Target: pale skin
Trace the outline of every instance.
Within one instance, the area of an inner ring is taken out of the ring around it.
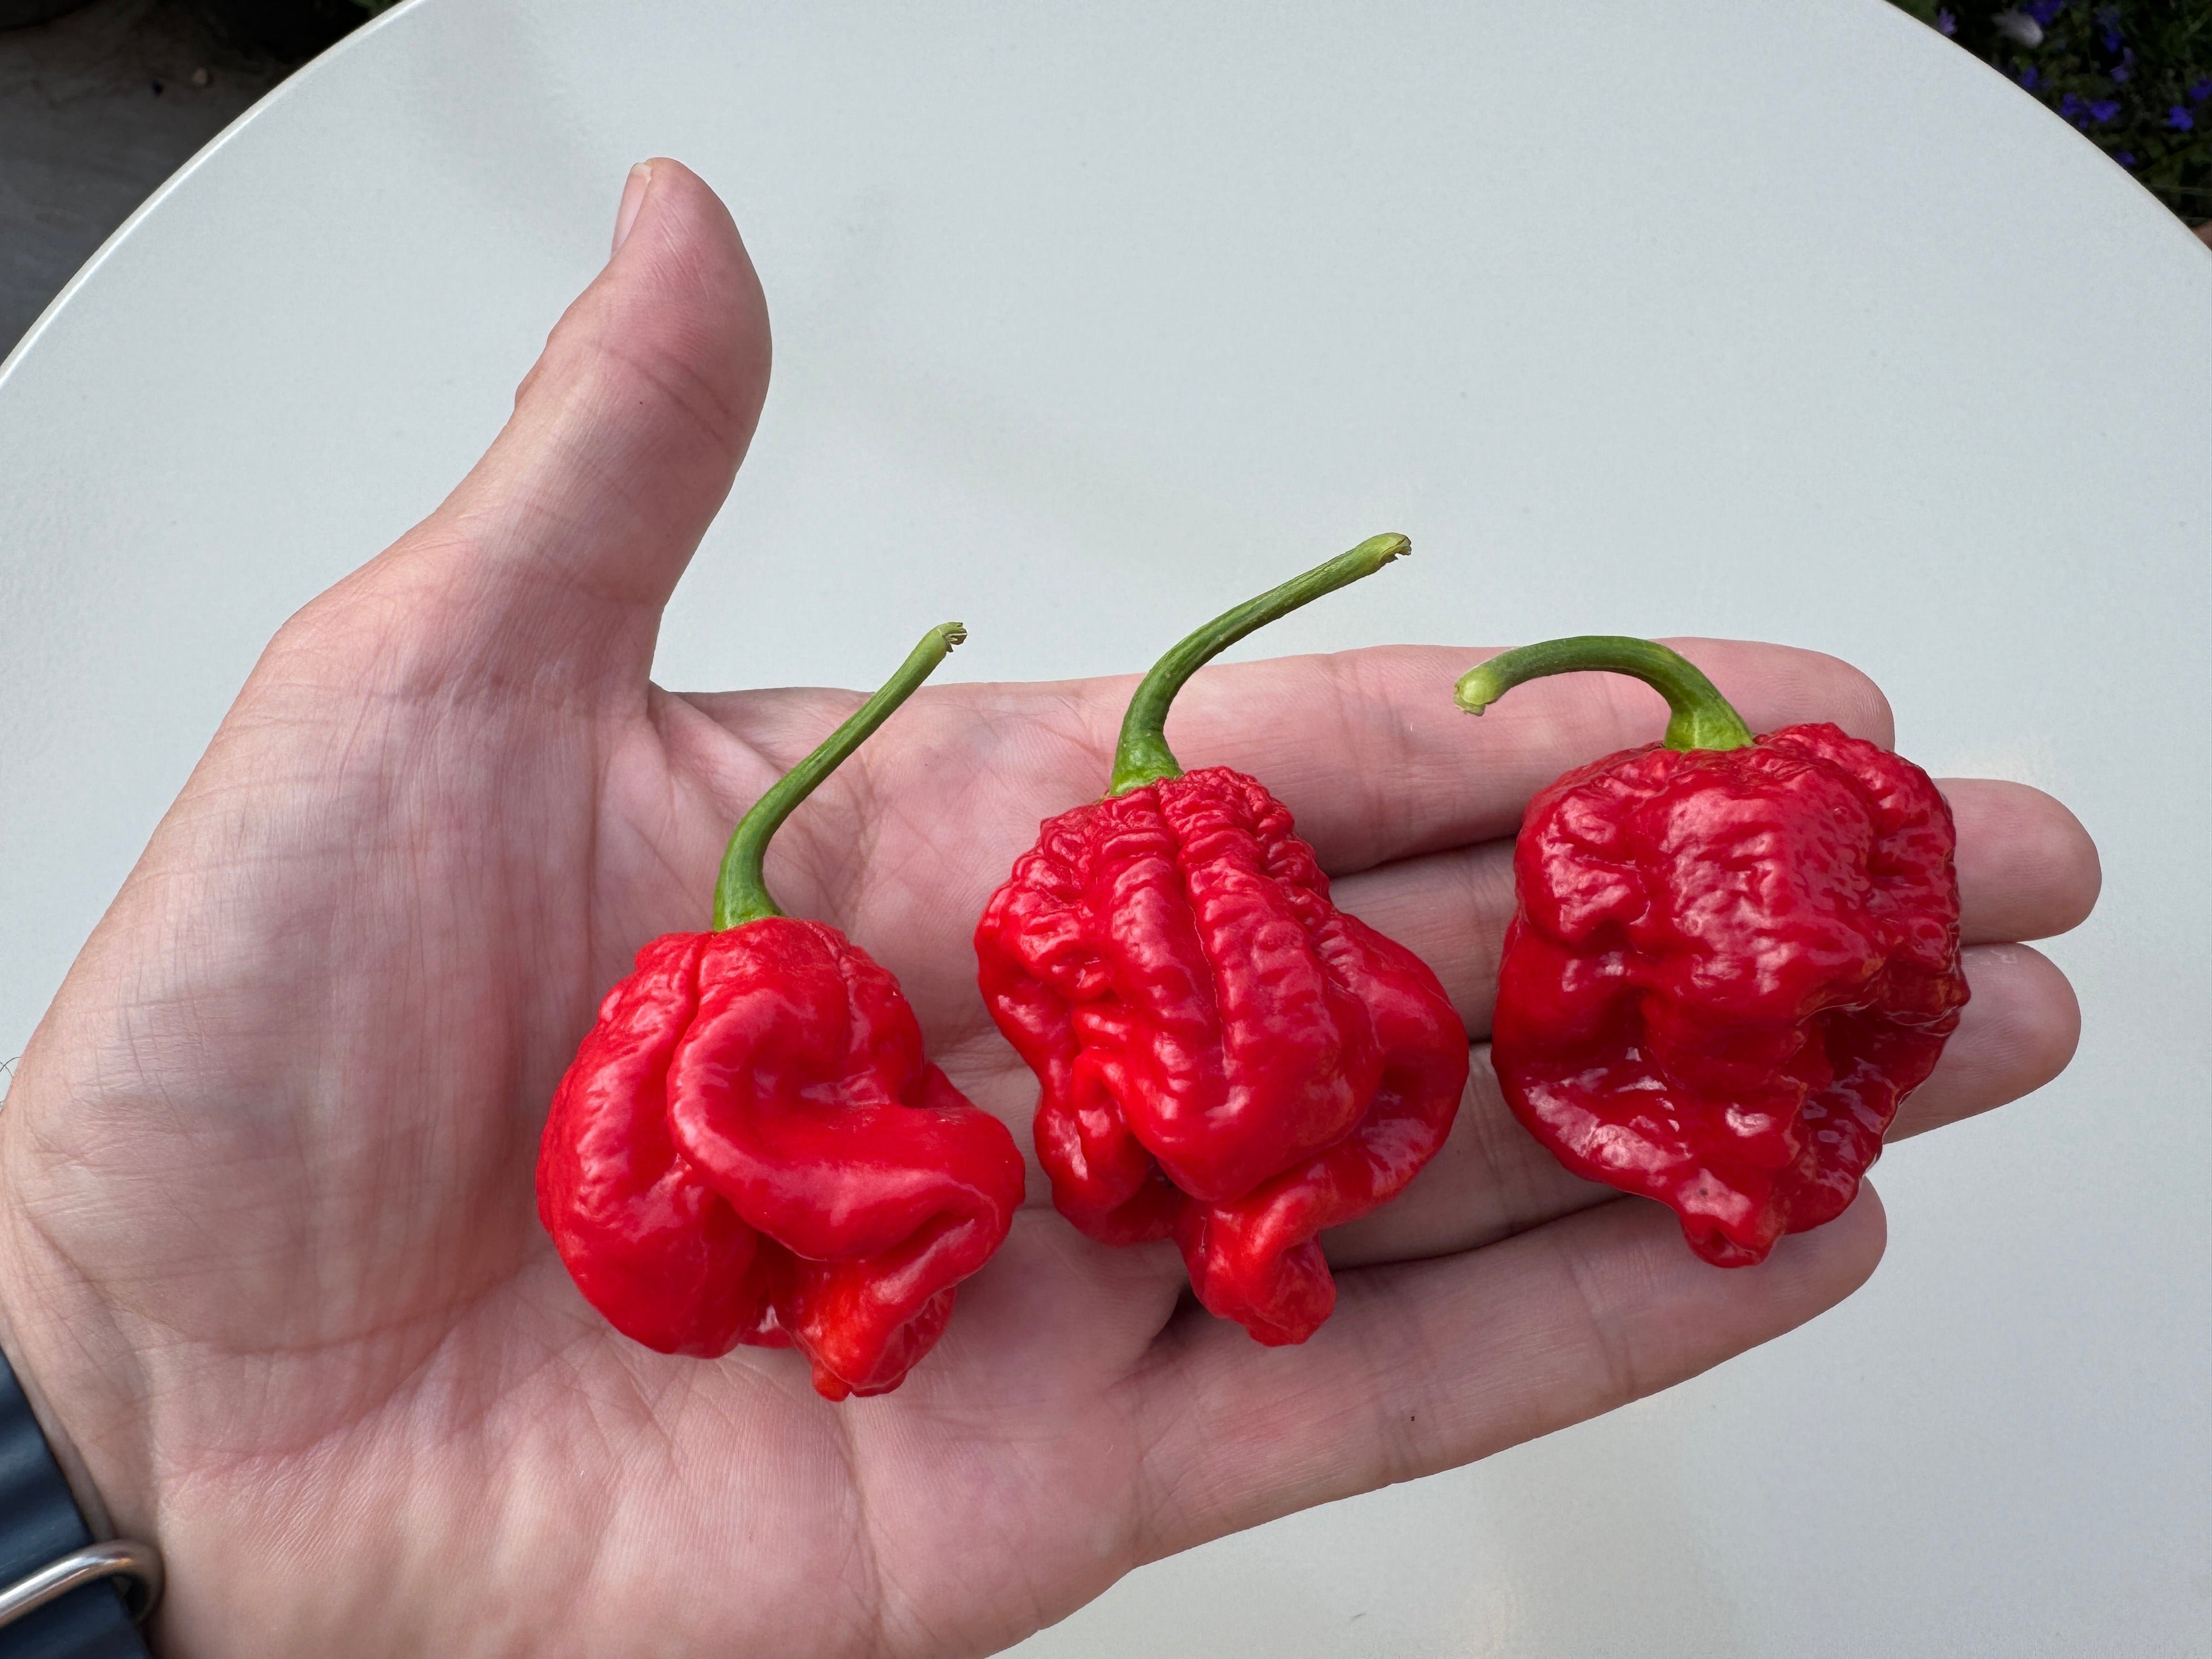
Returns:
[[[1664,1210],[1568,1177],[1503,1108],[1486,1063],[1489,986],[1510,902],[1510,840],[1528,793],[1568,766],[1658,735],[1664,714],[1642,687],[1586,674],[1526,686],[1478,721],[1450,703],[1474,648],[1397,647],[1209,669],[1182,696],[1168,732],[1187,763],[1236,765],[1273,786],[1335,878],[1337,898],[1434,966],[1476,1042],[1474,1075],[1449,1146],[1398,1202],[1328,1240],[1340,1288],[1334,1318],[1304,1347],[1268,1351],[1189,1304],[1174,1248],[1103,1249],[1057,1218],[1036,1173],[1006,1248],[963,1290],[947,1338],[895,1395],[829,1407],[793,1353],[743,1350],[714,1363],[652,1354],[609,1330],[574,1291],[534,1215],[532,1170],[547,1102],[599,998],[651,936],[702,927],[724,838],[745,805],[859,701],[842,690],[671,696],[647,679],[660,611],[732,479],[767,390],[769,327],[758,283],[722,205],[681,166],[659,161],[629,180],[615,258],[558,325],[491,452],[432,517],[282,629],[31,1041],[0,1123],[0,1340],[118,1531],[158,1542],[171,1575],[157,1638],[170,1655],[980,1655],[1064,1616],[1137,1564],[1311,1504],[1462,1464],[1682,1380],[1821,1313],[1874,1271],[1885,1230],[1875,1196],[1746,1271],[1704,1265]],[[787,825],[768,866],[786,908],[838,923],[902,979],[938,1060],[1024,1145],[1035,1084],[989,1024],[974,983],[973,920],[1041,818],[1100,793],[1130,681],[927,687]],[[2099,885],[2094,848],[2063,805],[2021,785],[1952,779],[1973,1002],[1936,1075],[1905,1108],[1898,1136],[1990,1109],[2046,1083],[2071,1055],[2079,1016],[2064,978],[2023,944],[2081,921]],[[1836,659],[1775,646],[1680,641],[1758,729],[1817,718],[1887,743],[1890,712],[1870,682]],[[1285,549],[1285,574],[1338,549]],[[1162,646],[1201,617],[1163,617]]]

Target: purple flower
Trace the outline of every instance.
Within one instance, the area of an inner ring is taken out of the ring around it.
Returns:
[[[2019,84],[2024,88],[2033,90],[2039,84],[2039,75],[2035,66],[2030,65],[2022,68],[2019,74]]]
[[[2131,151],[2118,151],[2113,153],[2113,159],[2125,168],[2133,169],[2137,166],[2137,160]]]
[[[2196,123],[2189,110],[2178,104],[2171,107],[2167,117],[2166,125],[2170,129],[2179,131],[2189,131],[2193,130]]]
[[[2066,0],[2029,0],[2029,3],[2018,8],[2041,27],[2048,27],[2063,8]]]
[[[1939,9],[1936,20],[1936,26],[1940,32],[1948,37],[1955,35],[1957,27],[1955,15],[1948,9]]]
[[[2206,78],[2195,82],[2188,90],[2188,95],[2192,102],[2200,103],[2212,98],[2212,78]]]
[[[2064,95],[2058,106],[2058,113],[2085,132],[2094,120],[2100,123],[2108,120],[2118,111],[2117,100],[2085,100],[2077,94],[2070,92]]]

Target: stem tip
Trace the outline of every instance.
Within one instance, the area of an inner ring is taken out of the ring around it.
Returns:
[[[1182,640],[1156,663],[1135,692],[1126,712],[1108,788],[1109,796],[1120,796],[1157,781],[1182,775],[1182,769],[1165,741],[1164,726],[1171,702],[1193,673],[1222,651],[1256,629],[1322,596],[1371,574],[1412,550],[1407,537],[1393,532],[1377,535],[1219,616]]]

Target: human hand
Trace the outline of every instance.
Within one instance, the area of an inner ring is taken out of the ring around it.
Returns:
[[[1299,1507],[1463,1462],[1668,1385],[1816,1315],[1864,1280],[1883,1243],[1875,1199],[1735,1273],[1700,1263],[1666,1211],[1571,1179],[1511,1121],[1481,1058],[1449,1146],[1401,1200],[1328,1240],[1340,1294],[1334,1318],[1304,1347],[1267,1349],[1188,1304],[1175,1247],[1099,1248],[1052,1212],[1041,1176],[1001,1255],[964,1286],[945,1339],[894,1395],[827,1407],[791,1352],[672,1359],[619,1338],[578,1297],[535,1219],[532,1172],[547,1102],[600,996],[649,937],[701,927],[725,836],[746,805],[859,700],[824,690],[673,697],[647,683],[659,611],[735,474],[767,386],[768,325],[757,284],[726,215],[697,179],[663,161],[623,216],[629,238],[557,328],[494,448],[437,513],[281,631],[36,1033],[0,1121],[0,1338],[124,1532],[158,1541],[170,1571],[159,1636],[172,1654],[738,1652],[917,1656],[988,1652],[1068,1613],[1133,1565]],[[1479,1040],[1510,896],[1510,841],[1528,796],[1567,766],[1655,734],[1660,706],[1642,687],[1590,676],[1530,686],[1477,724],[1450,704],[1470,652],[1397,648],[1212,669],[1177,703],[1178,750],[1254,772],[1290,805],[1350,908],[1435,966]],[[1035,1086],[984,1014],[968,939],[977,913],[1041,819],[1100,789],[1130,680],[926,689],[787,825],[770,856],[769,882],[791,913],[834,921],[902,979],[941,1066],[1024,1145]],[[2063,806],[2017,785],[1953,781],[1973,1000],[1936,1078],[1906,1106],[1899,1136],[1989,1108],[2046,1082],[2070,1054],[2078,1017],[2064,980],[2021,940],[2072,927],[2094,900],[2095,853]],[[1886,742],[1881,695],[1841,663],[1774,647],[1688,646],[1755,729],[1822,717]]]

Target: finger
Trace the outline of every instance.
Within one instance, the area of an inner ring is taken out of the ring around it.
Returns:
[[[1942,786],[1957,819],[1962,936],[1969,945],[2051,936],[2079,924],[2095,901],[2100,879],[2096,848],[2075,818],[2057,800],[2022,785],[1985,780],[1946,780]],[[1412,950],[1436,971],[1473,1037],[1489,1033],[1504,933],[1516,903],[1511,842],[1499,840],[1395,861],[1336,880],[1331,890],[1338,905]]]
[[[1444,1145],[1397,1198],[1371,1214],[1323,1235],[1324,1252],[1333,1269],[1444,1256],[1486,1245],[1618,1198],[1617,1189],[1574,1176],[1514,1117],[1499,1089],[1487,1045],[1477,1046],[1460,1110]]]
[[[1221,1321],[1179,1317],[1136,1377],[1150,1494],[1141,1548],[1158,1556],[1299,1509],[1461,1465],[1668,1387],[1807,1321],[1850,1294],[1877,1265],[1886,1237],[1881,1208],[1870,1188],[1835,1223],[1782,1241],[1761,1267],[1714,1269],[1687,1249],[1672,1215],[1640,1200],[1613,1202],[1474,1253],[1344,1273],[1332,1318],[1302,1347],[1267,1350]]]
[[[469,529],[467,557],[497,559],[523,581],[573,590],[582,603],[611,603],[656,611],[666,599],[731,485],[757,422],[768,381],[770,352],[766,301],[729,212],[702,180],[678,162],[659,158],[641,165],[625,193],[629,229],[604,270],[562,318],[517,393],[514,416],[447,506]]]
[[[1387,860],[1513,833],[1529,795],[1568,769],[1622,748],[1658,740],[1667,722],[1665,703],[1645,685],[1618,675],[1576,674],[1530,683],[1476,720],[1451,702],[1454,680],[1491,652],[1470,647],[1391,647],[1214,666],[1199,673],[1177,699],[1166,734],[1186,769],[1224,763],[1256,776],[1283,799],[1333,875],[1367,868]],[[1099,793],[1134,679],[1119,678],[1039,686],[967,687],[956,705],[970,726],[958,739],[983,775],[1023,781],[1012,816],[1026,823]],[[1854,733],[1887,743],[1891,716],[1880,691],[1861,673],[1835,659],[1787,647],[1729,641],[1678,641],[1759,730],[1810,720],[1832,720]]]
[[[566,667],[621,682],[641,697],[660,610],[726,494],[757,423],[769,370],[769,324],[759,284],[729,213],[700,179],[676,161],[658,159],[633,172],[621,211],[628,234],[605,267],[562,316],[516,394],[514,413],[483,459],[432,516],[328,599],[343,625],[317,631],[331,639],[401,634],[401,629],[362,629],[361,608],[404,619],[413,666],[427,673],[455,659],[493,675],[502,663],[533,678]]]
[[[1528,684],[1477,719],[1460,711],[1450,697],[1455,680],[1492,651],[1408,647],[1229,666],[1209,685],[1202,676],[1180,700],[1168,733],[1187,766],[1221,761],[1260,777],[1289,806],[1331,874],[1367,868],[1388,860],[1514,833],[1529,797],[1566,770],[1616,750],[1658,740],[1668,718],[1663,699],[1641,683],[1618,674],[1570,674]],[[1755,730],[1821,719],[1882,744],[1890,740],[1892,721],[1886,701],[1867,677],[1832,657],[1776,646],[1692,639],[1672,642],[1709,673]],[[1250,685],[1261,678],[1304,681],[1304,685]]]
[[[1285,799],[1333,874],[1512,833],[1530,793],[1572,765],[1660,736],[1665,704],[1642,684],[1612,675],[1569,675],[1524,686],[1478,721],[1450,702],[1453,678],[1485,653],[1471,648],[1396,647],[1221,666],[1201,672],[1179,699],[1169,732],[1186,767],[1226,763],[1255,775]],[[1099,795],[1134,678],[924,688],[901,713],[897,741],[867,746],[823,791],[823,809],[791,824],[777,842],[785,869],[819,896],[857,890],[867,849],[835,830],[838,792],[915,803],[916,835],[972,848],[971,862],[933,889],[947,908],[973,915],[1012,860],[1033,840],[1038,822]],[[1688,649],[1761,727],[1822,717],[1878,740],[1888,735],[1888,709],[1870,681],[1835,659],[1775,646],[1686,641]],[[737,696],[689,694],[683,699],[756,756],[793,759],[833,721],[836,694],[793,691]],[[957,776],[969,786],[947,792],[942,780]]]
[[[2055,1079],[2070,1061],[2078,1044],[2081,1025],[2080,1005],[2065,975],[2047,958],[2025,945],[1975,946],[1964,953],[1972,997],[1934,1074],[1905,1102],[1885,1139],[1891,1143],[1980,1113],[2032,1092]]]
[[[1497,840],[1389,863],[1331,883],[1335,904],[1414,952],[1435,971],[1473,1039],[1480,1041],[1490,1035],[1504,932],[1516,906],[1512,841]]]
[[[1352,1266],[1431,1257],[1476,1248],[1608,1200],[1613,1189],[1573,1176],[1513,1117],[1497,1084],[1486,1047],[1478,1047],[1462,1107],[1444,1146],[1397,1199],[1369,1216],[1327,1234],[1324,1247],[1331,1265]],[[1972,995],[1933,1076],[1906,1101],[1887,1139],[1893,1141],[1995,1108],[2041,1087],[2060,1073],[2072,1055],[2079,1028],[2078,1006],[2062,973],[2025,945],[1975,947],[1964,954]]]
[[[2051,938],[2076,927],[2089,915],[2101,887],[2101,870],[2096,847],[2081,822],[2061,802],[2029,786],[1991,780],[1945,779],[1939,785],[1951,806],[1958,830],[1962,932],[1970,944]]]

